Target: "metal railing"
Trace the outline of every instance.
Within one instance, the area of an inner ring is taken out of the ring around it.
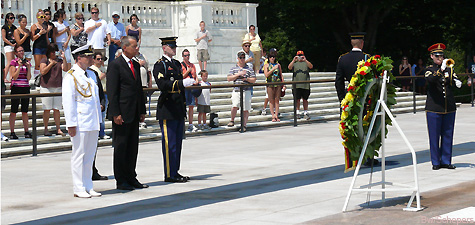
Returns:
[[[300,81],[268,83],[241,84],[227,84],[221,85],[199,86],[191,86],[185,88],[190,90],[197,89],[206,89],[239,87],[240,91],[240,107],[241,127],[243,127],[244,118],[243,107],[243,92],[244,94],[243,87],[258,86],[281,85],[292,85],[292,89],[295,89],[295,84],[310,83],[317,83],[334,82],[336,79],[317,79],[319,80]],[[1,95],[1,98],[10,99],[27,98],[31,98],[32,110],[32,156],[37,156],[38,152],[38,146],[37,123],[36,124],[37,115],[36,110],[37,112],[36,102],[37,98],[42,97],[46,97],[61,96],[63,93],[38,93],[34,94],[25,94],[5,95]],[[297,102],[294,94],[293,96],[293,113],[294,111],[293,125],[297,126],[296,104]],[[143,91],[159,91],[159,88],[144,88]]]

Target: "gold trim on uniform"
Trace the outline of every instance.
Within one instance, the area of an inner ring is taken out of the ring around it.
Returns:
[[[169,149],[168,132],[167,126],[166,124],[167,120],[163,120],[163,130],[165,138],[163,139],[165,139],[166,157],[166,168],[167,178],[171,177],[170,176],[170,171],[169,154]]]
[[[86,83],[88,84],[87,88],[84,88],[80,85],[78,85],[78,82],[76,78],[73,74],[74,70],[72,69],[67,72],[67,73],[71,75],[73,78],[75,84],[75,88],[78,93],[82,96],[86,98],[88,98],[92,96],[92,92],[91,85],[87,80]],[[88,95],[86,94],[88,91],[89,89],[90,94]],[[80,91],[78,87],[80,87],[81,88],[83,92]]]

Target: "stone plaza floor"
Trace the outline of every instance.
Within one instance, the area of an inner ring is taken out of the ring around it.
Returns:
[[[390,192],[386,194],[387,202],[381,203],[381,193],[373,193],[370,197],[371,202],[367,204],[367,193],[354,193],[349,203],[348,212],[342,213],[342,209],[354,172],[344,173],[344,156],[337,121],[271,128],[250,129],[245,133],[228,133],[190,137],[184,140],[180,173],[193,179],[187,183],[163,183],[163,163],[160,142],[140,143],[137,167],[138,180],[151,186],[146,189],[130,191],[115,190],[112,168],[112,147],[102,147],[98,150],[96,164],[101,174],[109,177],[108,181],[94,181],[94,190],[103,193],[102,197],[87,199],[73,198],[70,164],[70,151],[40,154],[36,157],[26,156],[3,158],[1,162],[1,224],[209,224],[414,224],[434,222],[427,219],[460,210],[470,211],[475,205],[475,142],[474,134],[475,118],[475,109],[465,104],[458,108],[454,138],[453,163],[458,168],[454,170],[441,169],[435,172],[431,168],[425,112],[398,114],[396,119],[417,153],[419,181],[423,210],[418,212],[407,212],[402,210],[409,198],[410,192]],[[387,162],[386,181],[409,184],[414,183],[411,154],[396,129],[390,126],[386,147]],[[356,182],[357,186],[368,184],[371,168],[363,167]],[[380,181],[380,167],[375,167],[372,181]]]

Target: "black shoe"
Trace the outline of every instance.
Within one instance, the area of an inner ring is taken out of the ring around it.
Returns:
[[[32,138],[32,136],[30,132],[25,132],[24,137],[27,138]]]
[[[177,176],[186,180],[186,181],[190,180],[190,177],[188,176],[184,176],[178,173],[177,172]]]
[[[92,178],[93,182],[95,180],[108,180],[108,177],[106,176],[102,176],[99,174],[93,174]]]
[[[145,184],[140,183],[141,182],[137,181],[129,183],[129,184],[135,188],[140,189],[144,188],[148,188],[149,186]]]
[[[439,166],[441,167],[440,168],[454,169],[457,167],[451,164],[443,164]]]
[[[135,190],[135,188],[129,184],[127,183],[123,183],[121,184],[117,184],[117,189],[122,190]]]
[[[432,169],[435,170],[439,170],[440,169],[440,165],[433,165]]]
[[[18,136],[13,132],[12,132],[9,137],[9,139],[18,139]]]
[[[188,181],[184,178],[180,177],[168,177],[170,178],[165,178],[164,182],[165,181],[166,182],[179,183],[183,183]]]

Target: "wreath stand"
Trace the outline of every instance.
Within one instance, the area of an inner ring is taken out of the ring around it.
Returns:
[[[420,203],[420,193],[418,184],[417,165],[417,161],[415,151],[409,142],[386,104],[387,84],[389,80],[387,77],[387,71],[384,71],[382,86],[379,100],[377,102],[371,122],[367,133],[362,151],[359,158],[358,162],[342,211],[345,212],[347,208],[352,192],[368,192],[369,195],[372,192],[382,192],[382,201],[385,202],[385,192],[413,191],[406,208],[402,209],[405,211],[413,211],[413,212],[422,210]],[[385,127],[385,115],[388,115],[404,140],[412,155],[414,178],[414,186],[403,184],[397,184],[386,181],[385,172]],[[379,182],[371,183],[361,186],[358,188],[354,188],[355,182],[359,172],[369,141],[377,116],[380,116],[382,126],[380,126],[381,132],[381,141],[382,143],[380,152],[381,154],[381,170],[382,180]],[[417,202],[417,207],[411,207],[415,197]],[[386,185],[399,186],[399,188],[386,188]],[[371,187],[381,185],[381,188],[371,189]]]

